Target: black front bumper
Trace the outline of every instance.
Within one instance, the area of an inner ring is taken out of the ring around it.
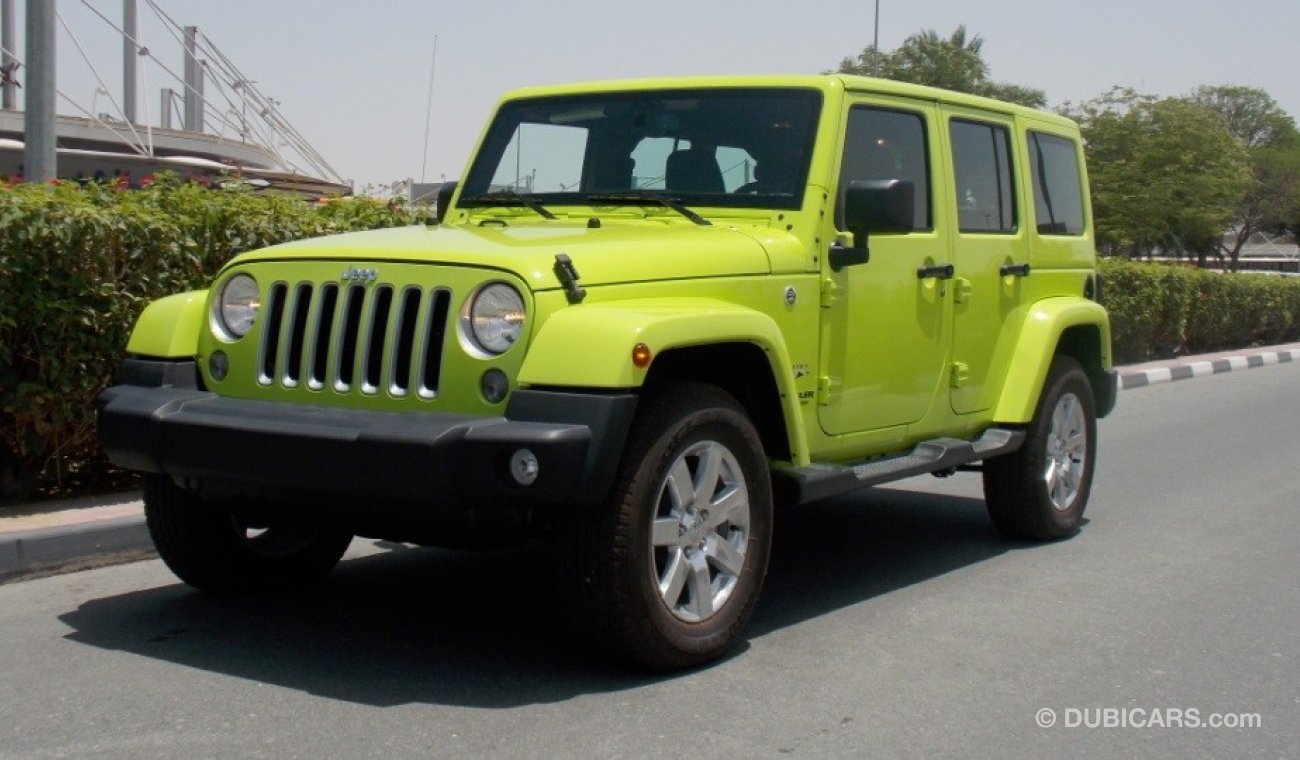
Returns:
[[[637,397],[624,393],[595,394],[516,390],[503,417],[474,417],[430,412],[394,413],[226,398],[197,388],[119,384],[104,391],[98,398],[100,440],[112,463],[128,469],[165,474],[196,490],[212,489],[249,495],[290,496],[302,499],[356,500],[360,510],[384,503],[384,510],[477,509],[589,502],[603,498],[614,476]],[[522,448],[531,451],[539,463],[536,481],[521,486],[510,473],[510,457]],[[122,374],[127,383],[160,374],[133,366]]]

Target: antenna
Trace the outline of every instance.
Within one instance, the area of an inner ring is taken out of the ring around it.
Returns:
[[[426,181],[427,160],[430,135],[432,101],[434,89],[434,77],[436,70],[436,59],[438,39],[438,35],[434,34],[433,47],[426,110],[426,122],[425,126],[421,178],[422,183]]]

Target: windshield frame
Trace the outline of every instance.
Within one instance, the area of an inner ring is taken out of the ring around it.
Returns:
[[[473,197],[490,193],[495,186],[491,182],[503,160],[520,123],[544,124],[549,122],[526,120],[529,112],[548,108],[555,112],[565,109],[580,111],[604,103],[626,104],[715,99],[779,98],[797,104],[801,100],[808,109],[802,139],[797,134],[788,139],[798,150],[798,166],[790,172],[792,193],[686,192],[664,188],[643,187],[578,189],[569,191],[521,192],[530,199],[547,207],[579,206],[602,208],[613,204],[591,201],[589,196],[607,196],[613,193],[630,192],[651,194],[670,199],[688,207],[708,207],[789,211],[802,208],[808,185],[814,149],[823,114],[823,93],[816,88],[793,86],[752,87],[742,86],[715,87],[672,87],[564,94],[512,99],[501,103],[481,143],[463,183],[458,207],[478,208],[490,205],[475,203]],[[584,162],[590,159],[592,145],[589,137],[584,152]],[[627,139],[646,139],[651,133],[636,137],[629,131]],[[786,150],[783,160],[790,157]]]

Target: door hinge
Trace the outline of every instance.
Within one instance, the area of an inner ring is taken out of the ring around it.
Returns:
[[[954,300],[956,304],[963,304],[969,301],[972,293],[972,283],[970,279],[962,277],[957,277],[955,283]]]
[[[955,362],[951,365],[950,376],[950,386],[954,388],[960,388],[968,383],[970,376],[969,366],[961,362]]]
[[[827,376],[820,376],[818,386],[817,401],[819,405],[829,405],[832,394],[838,394],[842,385],[841,379]]]
[[[830,277],[824,277],[821,282],[820,305],[824,308],[829,308],[834,305],[838,299],[839,287],[834,279]]]

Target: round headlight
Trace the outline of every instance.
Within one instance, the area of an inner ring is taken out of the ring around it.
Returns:
[[[524,300],[516,289],[504,283],[495,283],[482,288],[474,297],[469,316],[470,327],[475,343],[485,351],[494,354],[502,354],[516,343],[521,335],[525,320]]]
[[[257,283],[250,275],[238,274],[228,280],[221,289],[217,311],[223,329],[231,338],[241,338],[248,333],[252,326],[260,306],[260,301]]]

